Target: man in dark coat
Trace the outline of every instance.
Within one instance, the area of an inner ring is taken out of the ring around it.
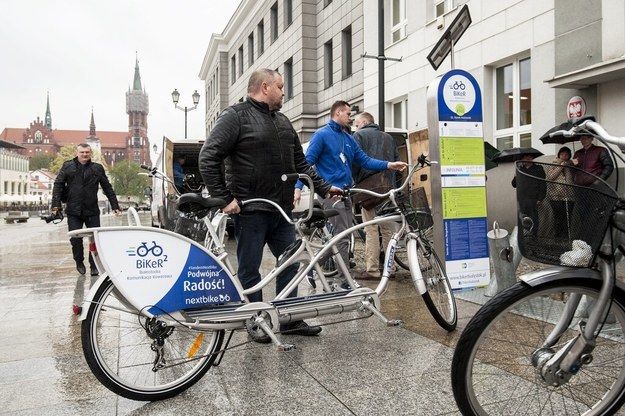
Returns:
[[[319,177],[306,161],[299,138],[287,117],[279,111],[282,106],[284,81],[276,70],[263,68],[253,71],[248,84],[248,95],[246,100],[225,109],[219,116],[199,155],[200,173],[212,197],[223,199],[227,204],[222,210],[233,217],[237,243],[238,277],[244,289],[254,288],[261,280],[259,270],[263,254],[263,249],[266,244],[277,259],[295,240],[295,229],[273,205],[259,202],[242,205],[241,201],[258,198],[271,200],[289,214],[293,211],[294,195],[294,183],[280,180],[283,174],[300,173],[309,175],[313,180],[316,193],[326,197],[330,190],[341,192]],[[321,327],[309,326],[303,321],[297,320],[280,326],[280,332],[308,336],[319,334]],[[283,292],[297,271],[297,263],[282,272],[276,279],[276,293]],[[247,296],[250,302],[261,302],[263,293],[259,290]],[[254,341],[263,343],[270,342],[269,336],[250,333]],[[297,296],[296,288],[288,296]]]
[[[54,183],[52,199],[52,213],[54,214],[61,209],[62,198],[66,204],[65,209],[69,231],[87,227],[100,227],[100,210],[98,204],[98,190],[100,186],[107,197],[113,210],[116,215],[120,214],[119,205],[115,194],[102,165],[91,161],[92,150],[89,144],[84,143],[77,145],[77,155],[74,159],[65,161]],[[71,237],[70,241],[77,270],[81,274],[86,274],[86,269],[84,263],[84,251],[82,238]],[[89,258],[91,276],[100,274],[90,253]]]

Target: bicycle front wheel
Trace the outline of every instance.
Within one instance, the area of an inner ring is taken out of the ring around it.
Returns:
[[[81,335],[83,350],[87,362],[92,372],[101,383],[110,390],[119,395],[133,400],[154,401],[173,397],[196,383],[212,365],[223,341],[224,331],[196,331],[179,326],[171,327],[163,326],[161,321],[141,316],[137,310],[130,306],[116,289],[109,279],[101,287],[95,297],[91,309],[82,324]]]
[[[580,279],[563,279],[532,287],[524,283],[519,283],[493,297],[470,321],[458,342],[452,362],[452,382],[455,399],[463,415],[599,415],[612,414],[620,408],[625,398],[625,308],[623,292],[617,288],[608,319],[596,340],[596,346],[578,372],[566,381],[556,383],[545,381],[537,368],[538,363],[548,359],[579,333],[579,324],[587,319],[589,311],[600,290],[601,281]],[[573,294],[584,295],[571,320],[554,346],[548,347],[543,344],[559,319],[567,302]]]
[[[428,309],[438,324],[444,329],[448,331],[453,331],[457,325],[457,307],[454,295],[448,278],[445,272],[441,262],[436,253],[429,244],[419,240],[417,244],[417,256],[419,264],[427,290],[422,297]]]

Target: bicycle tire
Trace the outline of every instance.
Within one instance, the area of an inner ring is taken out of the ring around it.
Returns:
[[[395,250],[394,257],[395,262],[397,265],[405,270],[409,270],[408,255],[405,243],[403,241],[399,241]]]
[[[139,316],[138,311],[130,306],[117,291],[109,278],[97,291],[90,310],[81,327],[81,338],[84,356],[93,374],[108,389],[119,395],[132,400],[153,401],[171,398],[195,384],[211,367],[216,357],[215,352],[220,350],[224,336],[224,331],[196,331],[181,326],[171,327],[172,331],[164,340],[164,351],[167,367],[152,371],[156,355],[151,347],[154,341],[148,335],[144,327],[147,318]]]
[[[532,355],[543,343],[557,319],[566,299],[573,293],[581,293],[595,299],[598,294],[602,282],[594,279],[568,278],[549,282],[533,287],[521,282],[499,293],[483,306],[471,320],[458,341],[452,362],[452,383],[455,400],[463,415],[515,414],[540,415],[599,415],[612,414],[620,408],[625,400],[625,294],[617,286],[614,291],[611,313],[614,323],[606,323],[597,339],[597,343],[592,353],[592,362],[582,366],[578,373],[560,387],[546,384],[532,362]],[[574,317],[554,348],[555,352],[579,332],[574,329],[585,317],[588,303],[580,303]]]
[[[427,291],[422,296],[427,308],[437,323],[444,329],[449,332],[455,330],[457,323],[457,306],[451,285],[440,260],[433,248],[427,243],[419,239],[417,245],[417,256]]]
[[[333,277],[338,274],[338,270],[335,261],[331,256],[323,261],[319,262],[320,267],[321,266],[323,273],[326,277]],[[313,243],[314,242],[322,247],[326,245],[329,240],[324,234],[322,229],[315,228],[312,232],[310,239]]]

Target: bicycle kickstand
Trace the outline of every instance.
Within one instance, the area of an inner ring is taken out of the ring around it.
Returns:
[[[367,310],[371,312],[385,323],[385,325],[389,327],[398,326],[402,325],[403,321],[399,319],[393,319],[389,320],[371,303],[369,299],[363,299],[361,302],[362,308]]]

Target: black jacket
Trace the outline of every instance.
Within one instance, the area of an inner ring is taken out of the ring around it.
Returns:
[[[199,169],[211,197],[220,198],[229,203],[235,198],[241,202],[253,198],[265,198],[275,202],[288,212],[293,210],[294,182],[282,182],[281,175],[291,173],[305,173],[313,178],[316,193],[326,195],[331,186],[317,175],[313,168],[307,163],[297,134],[286,116],[277,111],[269,111],[267,105],[256,101],[248,97],[246,101],[227,108],[220,114],[212,130],[199,155]],[[244,211],[257,210],[276,210],[267,204],[252,204],[244,207]],[[225,173],[222,167],[222,162],[225,162]]]
[[[98,186],[101,186],[104,193],[107,197],[113,210],[119,209],[119,205],[113,189],[106,175],[102,165],[90,161],[84,165],[80,164],[77,157],[64,163],[60,172],[56,178],[54,183],[52,201],[52,207],[61,207],[61,197],[66,187],[66,205],[65,210],[66,214],[85,217],[99,215],[100,211],[98,205]]]
[[[370,123],[354,133],[353,136],[361,148],[368,156],[376,159],[394,162],[400,160],[399,153],[395,141],[391,135],[385,132],[381,131],[378,125],[374,123]],[[366,169],[355,163],[352,167],[352,176],[356,184],[377,172]],[[400,172],[389,170],[384,171],[387,178],[393,186],[400,184],[402,176]]]

